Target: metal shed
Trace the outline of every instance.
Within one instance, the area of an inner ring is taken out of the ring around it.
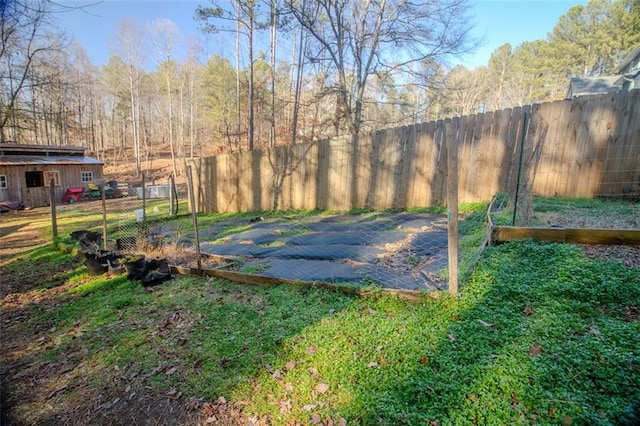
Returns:
[[[0,147],[0,203],[21,202],[28,207],[41,207],[50,205],[49,186],[51,179],[54,179],[56,201],[60,203],[67,189],[73,187],[81,187],[86,188],[89,183],[102,183],[104,162],[93,158],[85,156],[85,147],[72,147],[46,146],[2,143]]]

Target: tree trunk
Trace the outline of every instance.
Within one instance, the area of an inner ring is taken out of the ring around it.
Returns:
[[[276,72],[276,17],[277,9],[276,11],[277,0],[271,0],[271,35],[270,40],[271,46],[271,67],[270,71],[271,83],[271,116],[269,146],[274,148],[276,144],[276,117],[275,108]]]
[[[251,9],[249,19],[249,30],[248,28],[249,36],[249,83],[248,106],[248,115],[249,113],[248,122],[248,150],[251,151],[254,149],[254,80],[254,54],[253,50],[254,48],[253,44],[254,32],[254,20],[253,11]]]
[[[306,49],[306,39],[304,31],[300,31],[300,36],[296,72],[293,109],[292,130],[291,143],[296,144],[300,100],[302,79],[303,78],[304,64],[304,57],[303,55]]]

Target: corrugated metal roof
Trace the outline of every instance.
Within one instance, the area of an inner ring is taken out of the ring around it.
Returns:
[[[6,166],[11,165],[15,166],[34,165],[104,165],[104,162],[90,157],[72,156],[24,156],[4,155],[0,157],[0,165]]]
[[[0,143],[0,155],[6,154],[7,155],[55,155],[70,155],[83,156],[85,151],[85,147],[67,146],[37,145],[6,143]]]

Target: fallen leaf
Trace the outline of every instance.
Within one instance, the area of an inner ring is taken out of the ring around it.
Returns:
[[[547,415],[551,417],[552,416],[554,416],[557,411],[558,410],[554,407],[550,407],[548,410]]]
[[[366,310],[365,311],[370,314],[373,315],[374,315],[378,312],[377,311],[369,307],[368,307],[364,309]]]
[[[203,364],[204,360],[203,358],[198,358],[195,362],[194,360],[193,369],[197,369]]]
[[[371,362],[367,364],[367,367],[373,368],[371,367],[377,367],[378,365],[378,363],[376,362]]]
[[[324,383],[319,383],[321,384],[316,385],[314,389],[316,393],[322,394],[326,393],[329,389],[329,385]]]
[[[216,399],[215,403],[218,404],[226,404],[227,402],[226,398],[222,396],[220,396]]]
[[[596,337],[601,335],[601,333],[597,327],[593,326],[589,328],[589,333]]]
[[[640,320],[640,307],[636,306],[629,306],[626,308],[625,315],[626,317],[632,320]]]
[[[534,310],[532,306],[527,306],[522,312],[523,315],[528,316],[532,315],[534,312]]]
[[[312,355],[316,353],[317,349],[315,346],[309,346],[306,351],[308,355],[309,354]]]
[[[317,406],[317,404],[309,404],[304,406],[303,407],[303,411],[310,411],[314,410]]]
[[[425,355],[424,354],[421,358],[421,364],[426,364],[429,360],[427,356]]]
[[[176,367],[172,367],[168,369],[165,373],[167,375],[172,375],[176,373],[177,369]]]
[[[570,425],[574,423],[574,422],[573,418],[568,415],[566,415],[563,421],[563,424],[566,425]]]
[[[478,319],[477,321],[484,326],[488,328],[493,326],[493,324],[491,323],[486,322],[481,319]]]
[[[177,340],[177,344],[180,346],[184,346],[187,343],[188,339],[184,338],[180,338]]]
[[[531,349],[527,353],[531,356],[537,356],[543,352],[543,350],[539,342],[535,342]]]
[[[338,425],[341,426],[346,426],[347,424],[347,423],[346,419],[342,418],[340,418],[338,422]]]
[[[208,403],[203,404],[201,411],[202,415],[206,417],[210,417],[214,415],[216,413],[216,409],[214,408],[212,404],[207,402]]]
[[[272,376],[274,379],[279,380],[282,378],[282,371],[278,369],[277,370],[276,369],[272,375]]]
[[[314,413],[312,416],[311,421],[312,424],[320,424],[322,421],[320,416],[318,413]]]
[[[308,374],[314,375],[314,376],[318,374],[318,370],[317,369],[313,367],[309,367],[307,371],[310,373]]]
[[[286,369],[290,371],[294,369],[296,365],[297,364],[293,361],[289,361],[285,366]]]
[[[511,400],[511,405],[515,408],[517,408],[520,404],[520,403],[515,393],[516,392],[511,392],[510,396]]]
[[[285,401],[280,401],[280,410],[282,413],[286,413],[290,412],[291,408],[292,408],[292,404],[290,400],[283,400]]]
[[[448,334],[447,337],[450,341],[456,341],[456,337],[454,335],[450,334]]]

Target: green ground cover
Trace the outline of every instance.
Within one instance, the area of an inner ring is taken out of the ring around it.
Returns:
[[[47,246],[22,253],[3,267],[3,287],[9,281],[14,294],[33,295],[28,304],[2,290],[3,342],[3,385],[18,424],[37,423],[68,400],[80,405],[98,391],[118,401],[145,392],[186,402],[182,407],[203,407],[203,401],[222,401],[237,409],[237,423],[268,421],[273,425],[302,424],[424,425],[541,424],[629,425],[640,421],[640,310],[640,269],[626,267],[620,262],[588,259],[579,246],[524,241],[486,248],[465,278],[460,298],[426,295],[419,303],[410,303],[372,291],[369,297],[358,298],[318,288],[248,286],[210,278],[181,276],[150,291],[123,277],[89,277],[80,259]],[[483,212],[478,208],[461,227],[463,247],[475,248],[483,235]],[[221,411],[206,414],[204,420],[223,417]],[[112,416],[119,416],[117,402],[110,408]],[[45,372],[42,365],[56,366]]]

